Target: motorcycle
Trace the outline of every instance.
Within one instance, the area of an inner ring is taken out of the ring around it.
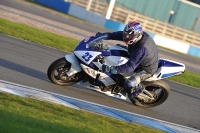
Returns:
[[[127,62],[129,58],[128,50],[117,45],[113,46],[108,46],[106,42],[100,37],[92,36],[86,38],[79,42],[79,43],[74,50],[74,52],[54,61],[49,67],[47,73],[48,77],[50,81],[56,84],[66,86],[72,85],[77,83],[90,89],[92,89],[105,94],[112,97],[118,98],[124,100],[128,100],[127,94],[124,89],[123,83],[126,79],[135,73],[120,73],[115,75],[108,73],[104,73],[101,69],[103,64],[110,66],[114,66],[121,65]],[[141,92],[132,99],[129,100],[135,105],[143,107],[148,108],[157,106],[165,102],[169,95],[170,89],[169,85],[163,80],[169,77],[182,74],[185,70],[185,65],[181,63],[163,58],[159,58],[159,63],[157,72],[151,77],[143,81],[139,84],[142,88]]]

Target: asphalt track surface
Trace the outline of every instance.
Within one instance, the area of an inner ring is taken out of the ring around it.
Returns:
[[[49,65],[55,60],[67,54],[66,52],[47,47],[41,45],[8,36],[6,35],[0,34],[0,71],[1,75],[0,79],[24,85],[41,89],[60,94],[84,100],[127,111],[139,114],[174,123],[198,129],[200,129],[200,89],[198,89],[169,81],[167,81],[171,88],[171,92],[169,97],[166,102],[159,106],[154,108],[146,109],[134,106],[128,101],[123,101],[113,98],[104,95],[94,91],[89,90],[80,86],[76,85],[68,87],[66,86],[59,86],[51,83],[48,79],[46,73]],[[1,0],[0,4],[9,6],[9,5],[22,10],[46,17],[54,19],[58,21],[62,20],[68,22],[73,26],[77,24],[81,27],[78,28],[87,28],[84,24],[79,22],[63,18],[53,14],[47,11],[40,13],[37,9],[37,7],[27,7],[13,0]],[[186,56],[182,55],[162,49],[159,49],[159,55],[166,58],[175,59],[178,61],[185,63],[188,70],[192,70],[199,73],[199,68],[194,67],[199,65],[199,61],[190,58]],[[95,33],[100,30],[95,27],[88,26],[88,31],[89,30]]]

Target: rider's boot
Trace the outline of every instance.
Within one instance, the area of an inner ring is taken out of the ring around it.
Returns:
[[[128,98],[131,99],[135,98],[136,97],[142,92],[143,88],[143,86],[139,84],[139,85],[130,89],[128,89],[124,90],[128,93]]]

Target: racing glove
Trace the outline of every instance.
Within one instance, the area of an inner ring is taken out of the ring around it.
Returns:
[[[117,74],[117,69],[116,71],[115,66],[111,66],[105,65],[103,63],[102,68],[102,72],[107,72],[113,74]]]
[[[108,32],[103,33],[99,32],[97,32],[95,36],[99,36],[108,35]]]

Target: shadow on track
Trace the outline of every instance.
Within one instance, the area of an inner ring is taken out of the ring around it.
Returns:
[[[44,73],[40,71],[24,66],[10,61],[0,58],[0,66],[16,71],[30,76],[37,78],[42,80],[49,81],[47,76],[46,73]]]

